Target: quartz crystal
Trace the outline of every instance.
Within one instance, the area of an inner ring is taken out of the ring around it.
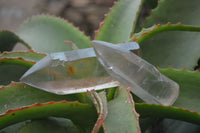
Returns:
[[[66,52],[52,53],[48,55],[39,61],[22,76],[20,80],[27,84],[35,87],[52,93],[61,94],[67,94],[85,92],[89,90],[95,89],[96,90],[119,86],[119,82],[115,80],[108,74],[104,68],[99,62],[96,57],[96,55],[93,48],[88,48],[86,49],[82,49],[70,51]],[[133,45],[123,44],[119,44],[119,47],[122,47],[128,50],[133,50],[137,51],[139,49],[139,45],[136,43]]]
[[[179,85],[170,79],[163,75],[152,65],[125,48],[119,47],[119,45],[115,45],[113,44],[100,41],[93,41],[93,46],[95,50],[96,55],[99,61],[111,76],[122,84],[127,87],[130,87],[132,92],[139,97],[145,101],[145,102],[150,103],[168,105],[172,105],[177,98],[179,93]],[[128,44],[131,45],[131,43]]]

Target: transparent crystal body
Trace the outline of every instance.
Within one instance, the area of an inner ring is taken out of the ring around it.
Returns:
[[[22,76],[21,81],[25,83],[40,89],[50,92],[58,94],[67,94],[85,92],[88,90],[94,89],[96,90],[108,88],[113,87],[119,86],[119,82],[115,81],[106,71],[99,62],[96,58],[96,54],[94,52],[93,48],[87,48],[89,49],[74,50],[74,51],[55,53],[50,54],[45,57],[38,62]]]
[[[93,48],[89,48],[85,49],[82,49],[64,52],[54,53],[48,55],[39,61],[32,67],[21,77],[20,81],[45,91],[62,95],[63,94],[68,94],[84,92],[88,90],[94,89],[96,90],[119,86],[119,82],[113,79],[106,71],[96,58],[96,55]],[[139,49],[139,44],[130,45],[125,43],[119,45],[119,46],[137,53]]]
[[[168,105],[172,105],[177,98],[179,93],[179,85],[170,79],[160,73],[155,67],[136,55],[130,51],[126,49],[113,44],[99,41],[93,41],[93,46],[95,50],[96,55],[98,59],[110,75],[125,86],[127,87],[131,87],[131,91],[136,95],[145,101],[145,102],[150,103]]]

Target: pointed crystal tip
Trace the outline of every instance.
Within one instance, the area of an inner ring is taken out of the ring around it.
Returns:
[[[122,84],[127,87],[131,87],[131,91],[136,95],[145,101],[145,102],[150,103],[168,105],[172,105],[177,98],[179,94],[179,85],[170,79],[163,75],[152,65],[133,53],[128,49],[120,47],[117,45],[100,41],[93,41],[93,46],[97,57],[100,62],[111,76]]]
[[[88,90],[96,89],[94,90],[104,89],[112,87],[115,87],[119,85],[119,83],[111,78],[107,73],[105,70],[97,60],[93,48],[89,48],[87,49],[83,49],[66,52],[54,53],[48,55],[38,62],[31,68],[22,76],[21,81],[27,84],[35,87],[49,92],[64,95],[62,94],[67,94],[85,92]]]

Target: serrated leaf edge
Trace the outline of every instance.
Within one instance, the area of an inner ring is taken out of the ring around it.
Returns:
[[[199,113],[195,111],[193,111],[179,107],[169,106],[165,106],[160,104],[158,105],[159,104],[154,104],[140,103],[136,103],[135,106],[136,109],[142,118],[154,116],[155,118],[155,114],[158,118],[165,118],[180,120],[190,122],[196,124],[200,124],[200,113]],[[164,110],[167,109],[165,110],[169,109],[173,109],[174,112],[178,111],[176,110],[180,111],[184,111],[184,113],[190,113],[192,116],[192,114],[198,116],[198,120],[196,120],[190,119],[192,120],[185,119],[182,117],[173,116],[172,110],[171,113],[169,110],[168,115],[165,115],[165,117],[164,116],[162,117],[158,116],[162,113],[159,109],[159,113],[155,113],[155,111],[152,112],[152,114],[150,110],[147,110],[151,113],[148,113],[153,115],[149,116],[144,116],[147,114],[144,114],[142,110],[143,110],[145,109],[140,106],[146,106],[148,108],[150,105],[151,107],[149,108],[153,108],[153,106],[156,110],[156,107],[163,107]]]
[[[52,17],[56,19],[58,19],[62,21],[62,23],[65,23],[66,22],[70,25],[75,29],[77,30],[83,35],[90,40],[90,44],[92,47],[91,38],[90,36],[86,36],[85,31],[81,31],[79,27],[75,26],[73,23],[66,19],[60,16],[56,16],[52,14],[47,13],[44,13],[40,14],[31,16],[33,17],[28,18],[20,25],[19,29],[25,24],[30,22],[28,21],[32,21],[30,20],[34,18],[45,17]]]
[[[7,54],[20,53],[34,53],[38,55],[46,56],[48,54],[37,52],[31,49],[32,50],[24,51],[11,51],[13,52],[4,51],[4,52],[0,54],[0,59],[1,57],[2,56],[7,55]]]
[[[97,37],[99,32],[104,24],[106,19],[110,14],[110,13],[117,3],[119,3],[119,0],[118,1],[114,1],[112,7],[110,7],[108,13],[104,14],[104,16],[105,16],[103,21],[99,23],[99,28],[98,29],[93,32],[95,32],[95,36],[94,39],[95,41]]]
[[[184,25],[181,23],[180,22],[176,24],[171,24],[169,21],[167,24],[163,25],[159,24],[155,24],[152,26],[148,28],[144,28],[139,32],[134,34],[132,38],[129,40],[132,41],[140,43],[144,40],[158,33],[166,31],[187,31],[196,32],[200,32],[200,27],[196,26],[186,25]]]

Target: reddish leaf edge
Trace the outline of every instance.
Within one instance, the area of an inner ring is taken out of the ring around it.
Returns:
[[[77,101],[71,102],[64,100],[62,101],[56,102],[52,101],[45,103],[36,103],[32,105],[23,107],[16,109],[11,109],[0,115],[0,129],[2,129],[10,125],[27,120],[31,120],[49,117],[50,116],[58,117],[62,117],[70,119],[74,122],[79,125],[84,124],[82,125],[90,126],[95,122],[96,118],[96,112],[92,105],[81,103]],[[89,121],[85,123],[81,123],[84,122],[83,120]],[[79,117],[77,117],[77,113],[79,113]],[[73,108],[71,110],[68,108],[67,107]],[[49,108],[50,109],[45,109],[45,108]],[[81,110],[84,109],[84,111]],[[78,109],[73,109],[76,108]],[[80,115],[81,113],[81,117]]]
[[[38,61],[47,55],[47,54],[36,52],[33,50],[30,50],[26,51],[16,51],[8,52],[6,51],[1,54],[0,55],[0,59],[3,58],[11,58],[9,59],[17,58],[21,58],[27,61],[31,61],[36,62]]]
[[[200,32],[200,27],[196,26],[186,25],[181,24],[183,23],[171,24],[169,21],[168,23],[164,25],[158,24],[156,26],[156,24],[151,27],[147,28],[143,28],[140,32],[133,34],[133,35],[129,41],[129,42],[133,41],[139,43],[140,43],[145,40],[158,33],[166,31],[185,31],[196,32]]]
[[[137,111],[135,107],[136,107],[136,103],[134,101],[130,91],[130,87],[126,88],[126,90],[127,91],[130,102],[132,105],[132,111],[135,116],[135,117],[137,121],[137,128],[139,132],[140,133],[141,131],[139,123],[139,119],[140,115]]]
[[[97,37],[99,32],[104,24],[106,19],[110,14],[110,13],[117,3],[119,3],[119,0],[118,1],[114,1],[112,7],[110,7],[108,13],[104,14],[104,20],[103,21],[99,23],[99,28],[98,29],[94,31],[95,35],[94,39],[95,41]]]
[[[117,1],[114,1],[112,7],[109,8],[109,12],[103,15],[105,16],[105,17],[103,21],[99,23],[99,28],[98,29],[94,31],[95,35],[94,39],[95,41],[98,36],[98,32],[99,33],[101,29],[104,24],[106,19],[110,14],[112,10],[120,1],[120,0]],[[135,19],[133,23],[133,27],[131,32],[130,35],[131,37],[134,33],[134,32],[136,25],[139,15],[140,12],[142,8],[143,3],[144,5],[144,0],[142,0],[140,4],[140,6],[136,14],[137,14]]]
[[[136,103],[135,106],[136,110],[140,115],[141,118],[151,117],[152,118],[166,118],[178,120],[184,121],[200,125],[200,114],[194,111],[190,111],[190,110],[179,107],[169,106],[158,105],[154,104],[140,103]]]
[[[91,96],[91,100],[92,99],[95,106],[98,114],[98,118],[93,128],[92,133],[98,133],[101,127],[103,127],[105,133],[106,133],[104,122],[107,116],[108,112],[107,102],[106,93],[105,91],[101,92],[102,93],[103,93],[101,97],[100,98],[100,94],[99,94],[94,90],[86,92]]]
[[[0,30],[0,33],[5,32],[7,32],[11,34],[16,38],[19,40],[16,42],[20,42],[21,43],[29,49],[32,49],[32,47],[22,39],[16,34],[15,33],[8,30]]]
[[[43,16],[48,17],[53,17],[57,19],[59,19],[63,22],[66,22],[71,25],[71,26],[79,31],[81,32],[79,33],[81,33],[90,40],[90,44],[92,48],[92,46],[91,37],[86,35],[84,30],[83,32],[78,26],[75,26],[73,22],[71,22],[68,20],[60,16],[56,16],[52,14],[48,13],[44,13],[40,14],[31,16],[33,17],[28,18],[20,25],[19,30],[24,24],[29,23],[30,20],[31,22],[31,19]],[[64,40],[67,41],[69,40]]]
[[[6,57],[2,57],[4,58],[0,58],[0,65],[6,64],[17,65],[25,66],[29,68],[34,64],[37,62],[31,61],[26,60],[21,57],[16,57],[12,58]]]
[[[31,49],[32,50],[22,51],[11,51],[13,52],[4,51],[4,52],[0,54],[0,59],[1,57],[2,56],[3,56],[15,53],[34,53],[38,55],[45,56],[48,54],[37,52]]]

